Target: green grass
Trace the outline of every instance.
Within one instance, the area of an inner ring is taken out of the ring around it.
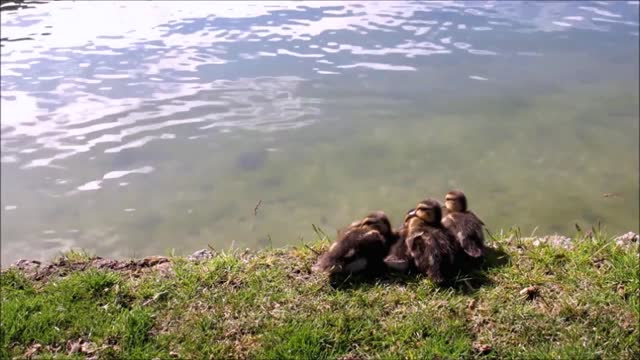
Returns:
[[[2,308],[0,335],[2,359],[21,358],[30,352],[41,358],[85,358],[86,350],[70,353],[73,343],[91,344],[91,354],[106,359],[198,358],[313,359],[360,358],[454,359],[480,357],[492,358],[593,359],[599,358],[628,359],[640,357],[638,254],[637,249],[621,250],[605,235],[577,239],[573,250],[553,248],[545,245],[539,247],[511,232],[498,236],[491,244],[494,249],[479,272],[460,276],[451,287],[437,287],[423,276],[391,275],[375,279],[352,278],[330,280],[324,275],[311,273],[310,268],[317,256],[315,252],[326,248],[328,243],[323,241],[307,246],[264,250],[254,253],[235,251],[220,253],[210,260],[197,263],[178,257],[171,257],[172,272],[167,276],[155,271],[137,273],[107,271],[92,269],[59,272],[37,281],[16,270],[3,271],[0,277]],[[536,285],[539,294],[531,299],[520,293],[520,289]],[[90,257],[86,254],[74,253],[67,257],[68,262],[82,263]],[[477,352],[478,345],[489,345],[492,349],[483,355]]]

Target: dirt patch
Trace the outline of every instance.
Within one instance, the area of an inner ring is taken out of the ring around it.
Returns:
[[[22,259],[12,265],[9,269],[19,269],[28,279],[36,281],[43,281],[48,279],[53,276],[59,276],[63,277],[73,272],[86,270],[91,268],[95,269],[108,270],[122,272],[127,272],[134,276],[150,271],[156,271],[168,276],[171,272],[171,267],[169,258],[162,256],[150,256],[137,260],[122,260],[106,259],[99,257],[92,257],[87,260],[73,261],[66,258],[62,258],[50,264],[43,264],[39,261]]]

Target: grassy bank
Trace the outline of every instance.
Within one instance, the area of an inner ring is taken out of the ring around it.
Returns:
[[[489,243],[494,249],[480,271],[460,277],[452,287],[438,288],[422,276],[390,275],[381,279],[348,278],[330,282],[325,275],[309,273],[317,252],[329,246],[326,241],[279,250],[265,250],[254,253],[238,251],[218,252],[211,259],[192,261],[178,257],[116,265],[105,260],[91,260],[86,254],[70,253],[51,266],[32,271],[6,270],[0,275],[2,295],[1,357],[114,358],[253,358],[262,359],[337,358],[348,359],[371,358],[595,358],[630,359],[639,356],[639,288],[637,247],[621,248],[606,235],[574,238],[572,250],[538,243],[512,232],[499,235]]]

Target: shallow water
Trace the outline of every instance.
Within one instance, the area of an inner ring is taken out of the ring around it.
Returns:
[[[73,246],[106,256],[124,257],[163,253],[172,248],[181,254],[211,245],[218,248],[279,246],[315,239],[312,223],[331,233],[369,210],[384,209],[396,223],[407,209],[426,196],[441,198],[449,188],[464,188],[472,207],[494,231],[518,224],[524,233],[573,232],[575,222],[586,228],[599,221],[612,233],[639,229],[638,2],[329,2],[183,3],[164,2],[82,2],[40,3],[16,10],[3,4],[1,54],[1,171],[1,243],[3,264],[24,257],[45,259]]]

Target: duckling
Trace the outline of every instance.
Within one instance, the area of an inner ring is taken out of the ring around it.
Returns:
[[[406,240],[408,232],[407,221],[410,214],[416,209],[410,209],[406,214],[402,224],[398,229],[394,230],[395,240],[390,249],[388,254],[384,260],[385,264],[389,269],[400,272],[407,272],[411,267],[412,263],[410,254],[406,245]]]
[[[441,221],[442,214],[440,202],[432,199],[427,199],[418,204],[415,210],[407,215],[405,222],[407,229],[406,246],[412,259],[417,269],[421,272],[426,274],[435,282],[439,284],[452,276],[456,266],[458,256],[461,251],[460,247],[453,234],[442,226]]]
[[[344,229],[338,231],[338,237],[326,253],[322,254],[312,269],[316,271],[325,271],[331,273],[356,273],[368,269],[381,269],[383,265],[383,259],[387,254],[391,245],[395,240],[395,235],[392,230],[390,222],[385,213],[380,210],[369,214],[362,220],[354,222]]]
[[[443,226],[451,231],[455,236],[466,254],[473,259],[478,259],[482,257],[485,251],[483,229],[484,224],[474,213],[467,209],[467,200],[465,195],[462,191],[456,190],[452,190],[447,193],[445,197],[445,215],[442,220]]]

